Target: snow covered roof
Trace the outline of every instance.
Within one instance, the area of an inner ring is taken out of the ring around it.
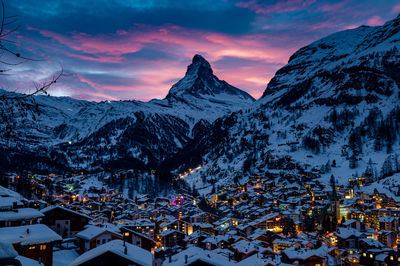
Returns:
[[[362,235],[362,233],[356,229],[350,228],[339,227],[337,230],[336,235],[341,238],[344,239],[346,239],[352,236],[354,236],[358,237]]]
[[[364,238],[359,241],[361,241],[372,247],[373,246],[377,248],[382,248],[385,246],[382,243],[374,239],[370,238]]]
[[[162,238],[163,237],[169,235],[173,233],[179,233],[183,234],[182,232],[172,229],[168,229],[164,231],[159,234]]]
[[[0,196],[4,197],[5,196],[15,198],[17,200],[25,200],[25,198],[20,195],[20,194],[16,192],[6,188],[2,186],[0,186]]]
[[[105,232],[109,232],[114,234],[118,234],[119,236],[119,233],[115,232],[103,227],[93,226],[88,226],[86,229],[76,234],[77,237],[87,240],[90,240],[101,234]],[[122,238],[122,235],[121,236]]]
[[[200,261],[207,263],[211,265],[219,266],[223,266],[236,265],[233,261],[230,262],[227,257],[223,256],[212,251],[204,250],[200,248],[196,247],[189,247],[189,248],[171,257],[171,262],[167,259],[163,262],[163,266],[167,266],[171,265],[176,266],[186,265],[194,263]]]
[[[0,212],[0,221],[14,221],[31,219],[43,217],[45,216],[42,213],[35,209],[29,208],[20,208],[10,211],[4,211]]]
[[[22,205],[21,201],[20,201],[13,197],[7,196],[0,196],[0,209],[11,209],[15,202],[18,205]]]
[[[2,241],[14,244],[29,245],[47,243],[62,240],[60,236],[44,224],[35,224],[31,225],[12,227],[8,227],[0,228],[0,241]]]
[[[350,225],[355,222],[357,222],[357,220],[353,219],[351,219],[343,223],[344,226],[346,226]]]
[[[197,226],[201,228],[211,228],[214,227],[210,224],[206,223],[192,223],[193,226]]]
[[[91,220],[92,218],[82,213],[72,210],[68,208],[66,208],[62,206],[48,206],[48,207],[41,209],[40,212],[45,213],[54,209],[61,209],[78,215],[82,216]]]
[[[19,255],[18,254],[10,243],[6,242],[0,241],[0,260],[3,259],[7,259],[14,258]]]
[[[16,259],[20,261],[23,266],[42,266],[44,265],[35,260],[22,256],[17,256]]]
[[[255,254],[237,263],[236,266],[250,266],[248,265],[256,266],[273,265],[282,265],[280,264],[279,264],[279,258],[277,258],[278,260],[274,260],[270,258],[265,258],[259,255],[259,254]]]
[[[232,245],[232,248],[236,250],[241,253],[248,254],[254,251],[258,251],[260,249],[256,245],[249,241],[244,240],[240,240],[242,241],[237,242]]]
[[[140,265],[148,266],[152,265],[153,256],[150,252],[139,247],[125,242],[125,246],[123,240],[113,240],[107,243],[106,243],[86,252],[74,260],[69,266],[73,266],[80,265],[97,257],[107,252],[111,252],[117,255],[133,262]],[[124,253],[126,247],[127,254]]]
[[[136,220],[132,223],[132,226],[155,226],[155,224],[150,220],[145,218],[141,218]]]
[[[379,217],[378,221],[381,222],[393,222],[395,219],[395,217],[389,216],[385,216],[383,217]]]
[[[305,248],[293,247],[291,247],[282,251],[288,258],[293,259],[305,260],[313,256],[317,256],[322,258],[326,257],[329,251],[329,247],[326,245],[322,245],[321,247],[317,249],[313,249],[309,250]]]
[[[375,259],[377,261],[379,261],[384,262],[385,260],[388,256],[387,254],[382,254],[384,253],[377,255]]]

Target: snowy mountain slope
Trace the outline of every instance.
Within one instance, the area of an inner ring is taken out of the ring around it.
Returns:
[[[342,103],[357,104],[364,100],[368,102],[377,102],[381,96],[392,96],[398,97],[394,93],[400,86],[400,75],[398,71],[398,63],[400,54],[399,47],[400,36],[399,32],[400,24],[400,18],[398,17],[382,26],[374,27],[361,26],[355,29],[338,32],[302,48],[291,56],[288,64],[279,70],[269,84],[262,97],[261,104],[274,104],[278,106],[293,105],[297,102],[303,105],[314,103],[318,104],[335,105]]]
[[[107,101],[99,103],[72,99],[67,97],[59,97],[37,96],[27,102],[32,106],[38,106],[40,117],[32,120],[32,117],[15,119],[15,139],[11,142],[2,139],[4,151],[10,151],[21,154],[33,151],[46,157],[50,157],[72,167],[99,167],[103,165],[109,165],[121,160],[131,164],[143,166],[149,164],[153,167],[169,153],[174,153],[186,143],[191,135],[191,131],[198,121],[210,123],[219,117],[245,107],[254,102],[253,97],[221,80],[214,75],[210,65],[201,55],[195,55],[184,78],[174,85],[166,98],[162,100],[153,100],[149,102],[131,101]],[[6,95],[16,95],[3,91]],[[13,159],[9,157],[7,161]]]
[[[205,135],[199,136],[192,141],[175,156],[168,159],[164,164],[177,173],[202,164],[202,169],[184,178],[189,184],[205,192],[210,191],[212,186],[216,186],[266,171],[277,174],[282,182],[300,182],[305,178],[322,177],[322,181],[328,180],[333,173],[343,185],[353,175],[369,174],[375,179],[383,177],[385,159],[399,152],[400,120],[400,30],[400,16],[382,26],[374,27],[362,27],[333,34],[299,50],[290,58],[289,63],[278,71],[267,87],[262,98],[249,108],[216,120]]]

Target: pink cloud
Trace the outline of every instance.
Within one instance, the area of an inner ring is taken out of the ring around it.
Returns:
[[[93,36],[83,33],[73,33],[72,36],[64,36],[60,34],[45,30],[27,27],[28,30],[38,31],[42,36],[50,38],[75,50],[91,54],[104,54],[108,55],[117,56],[123,54],[133,53],[139,51],[142,47],[138,43],[126,45],[128,44],[122,42],[117,39],[111,39],[107,36],[102,35],[98,36]]]
[[[105,36],[101,35],[95,36],[79,33],[72,33],[71,36],[65,36],[55,33],[43,30],[30,28],[28,29],[37,31],[43,36],[50,38],[78,52],[86,53],[86,55],[77,54],[73,55],[69,52],[68,56],[73,56],[80,59],[106,63],[123,62],[122,55],[134,53],[139,51],[148,44],[160,45],[160,49],[171,52],[171,46],[175,47],[179,46],[178,52],[190,56],[198,52],[202,52],[211,57],[210,59],[214,60],[224,56],[234,56],[244,58],[249,58],[269,60],[275,60],[281,62],[285,61],[288,53],[281,48],[275,48],[268,45],[265,40],[265,36],[261,35],[251,34],[234,37],[227,35],[201,31],[192,30],[188,30],[175,26],[168,26],[155,28],[142,25],[137,25],[137,30],[126,32],[122,35],[118,34],[118,38],[112,38],[115,36]]]
[[[344,27],[343,30],[347,30],[354,29],[360,26],[358,25],[348,25]]]
[[[400,4],[395,5],[392,9],[392,11],[396,13],[400,12]]]
[[[142,100],[147,100],[164,97],[167,93],[174,80],[183,77],[187,65],[194,54],[199,53],[212,63],[226,57],[233,57],[258,62],[251,67],[243,68],[236,66],[228,70],[224,69],[215,69],[215,73],[220,77],[233,85],[246,90],[255,97],[259,97],[262,93],[273,73],[269,77],[265,76],[266,69],[265,64],[269,63],[284,65],[295,47],[275,47],[268,44],[265,35],[251,34],[236,36],[197,30],[189,30],[172,25],[168,25],[160,27],[153,27],[145,25],[135,25],[135,30],[117,32],[113,35],[91,35],[75,32],[68,35],[63,35],[39,29],[29,28],[29,30],[35,31],[61,45],[47,45],[46,49],[58,49],[56,54],[62,54],[69,58],[74,58],[82,61],[103,64],[117,64],[120,71],[131,77],[135,77],[135,84],[125,84],[121,86],[104,85],[95,81],[95,77],[89,78],[82,74],[79,78],[79,82],[95,89],[98,93],[90,92],[90,99],[113,99],[117,97],[121,99],[129,99],[133,96]],[[137,53],[149,45],[158,50],[174,56],[178,59],[187,58],[183,61],[166,59],[127,59],[124,55]],[[134,67],[135,63],[141,67]],[[61,48],[67,46],[69,49]]]
[[[319,9],[320,11],[329,12],[336,11],[343,8],[346,5],[351,1],[346,0],[341,2],[330,4],[326,4],[322,5]]]
[[[385,24],[384,23],[384,22],[380,16],[372,16],[372,17],[368,19],[367,24],[371,26],[376,26]]]
[[[282,13],[303,10],[312,4],[316,2],[316,0],[295,0],[277,1],[276,3],[272,4],[266,4],[261,2],[257,0],[250,0],[252,1],[244,2],[239,2],[235,5],[242,8],[247,8],[253,11],[258,14],[259,14]]]

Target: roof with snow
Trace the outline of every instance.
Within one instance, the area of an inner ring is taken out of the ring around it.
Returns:
[[[62,206],[48,206],[48,207],[41,209],[40,212],[45,213],[55,209],[59,209],[67,211],[74,214],[82,216],[91,220],[92,220],[92,218],[82,213],[72,210],[68,208],[66,208]]]
[[[174,233],[178,233],[183,234],[185,233],[172,229],[168,229],[164,231],[159,234],[161,237],[164,237]]]
[[[378,221],[381,222],[393,222],[395,219],[395,217],[389,216],[385,216],[383,217],[379,217]]]
[[[10,243],[2,241],[0,241],[0,260],[3,259],[9,259],[14,258],[19,255],[18,254]]]
[[[0,186],[0,196],[3,197],[11,197],[16,199],[17,200],[25,200],[25,198],[20,195],[20,194],[16,192],[6,188],[2,186]]]
[[[41,212],[35,209],[29,208],[20,208],[10,211],[4,211],[0,212],[0,221],[12,221],[25,220],[39,218],[44,216]]]
[[[240,266],[248,266],[250,265],[255,266],[274,265],[281,265],[278,256],[277,260],[274,260],[270,258],[265,258],[259,255],[259,254],[255,254],[251,256],[246,258],[247,259],[242,260],[235,265]]]
[[[282,251],[288,258],[293,260],[294,259],[305,260],[313,256],[317,256],[322,258],[326,257],[330,249],[327,245],[322,245],[321,247],[317,249],[313,249],[309,250],[305,248],[293,247],[291,247]]]
[[[153,256],[150,252],[139,247],[125,242],[125,246],[123,240],[113,240],[107,243],[106,243],[86,252],[74,260],[69,266],[73,266],[80,265],[93,259],[107,252],[111,252],[117,255],[133,262],[140,265],[148,266],[152,265]],[[127,254],[124,253],[126,245]]]
[[[42,266],[44,265],[35,260],[22,256],[17,256],[16,259],[20,261],[23,266]]]
[[[249,241],[244,240],[240,240],[242,241],[237,242],[232,245],[232,248],[236,250],[241,253],[248,254],[255,251],[257,251],[260,249],[256,245]]]
[[[21,206],[22,204],[22,202],[13,197],[9,196],[4,196],[0,195],[0,209],[11,209],[14,205],[14,203]]]
[[[30,245],[48,243],[56,241],[61,241],[62,239],[60,236],[44,224],[35,224],[31,225],[12,227],[8,227],[0,228],[0,241],[7,242],[13,244]]]
[[[87,240],[90,240],[96,237],[105,232],[108,232],[113,234],[117,234],[121,236],[121,237],[123,236],[116,232],[115,232],[103,227],[93,226],[88,226],[86,229],[76,234],[77,237]]]
[[[384,246],[382,243],[374,239],[370,238],[363,238],[365,239],[360,239],[361,242],[363,242],[372,247],[381,248],[385,247]]]
[[[359,237],[364,234],[356,229],[350,228],[339,227],[337,230],[336,235],[337,236],[343,239],[346,239],[352,236]]]
[[[211,265],[220,266],[224,266],[235,265],[234,261],[229,261],[228,258],[215,252],[206,250],[196,247],[189,247],[189,248],[171,257],[171,262],[167,259],[164,261],[163,266],[175,265],[174,266],[186,265],[198,262],[203,262],[207,263]]]

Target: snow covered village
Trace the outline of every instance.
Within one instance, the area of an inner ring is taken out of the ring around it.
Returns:
[[[0,0],[0,265],[19,266],[119,266],[138,265],[161,266],[186,265],[279,266],[400,265],[400,5],[397,0],[353,0],[349,1],[333,0],[218,0],[130,1]]]
[[[108,189],[108,185],[95,178],[87,178],[84,174],[69,177],[53,175],[8,176],[2,184],[13,189],[17,188],[36,200],[30,200],[12,190],[0,187],[1,204],[0,225],[2,256],[0,261],[6,265],[144,265],[358,265],[397,265],[400,261],[397,245],[400,214],[400,195],[391,188],[390,177],[377,186],[367,178],[349,179],[346,186],[338,186],[333,178],[329,187],[314,180],[315,176],[304,175],[303,182],[282,182],[279,174],[268,173],[264,176],[252,177],[242,184],[228,185],[204,196],[195,196],[191,193],[183,193],[171,198],[140,196],[130,199],[117,190]],[[397,174],[391,178],[400,178]]]

